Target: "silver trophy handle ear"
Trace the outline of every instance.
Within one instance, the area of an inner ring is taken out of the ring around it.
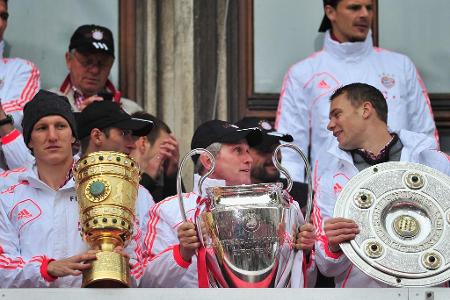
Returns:
[[[179,200],[180,211],[184,222],[188,221],[187,220],[186,213],[184,207],[183,199],[182,194],[182,172],[185,162],[189,159],[194,155],[199,155],[205,153],[210,159],[212,164],[210,170],[200,178],[199,185],[199,191],[202,195],[202,185],[204,181],[210,174],[214,172],[215,166],[215,159],[211,152],[205,149],[201,148],[197,148],[192,150],[184,156],[179,166],[177,177],[177,192]]]
[[[306,155],[304,153],[299,147],[293,144],[289,143],[285,143],[278,146],[274,151],[272,158],[273,163],[278,170],[286,176],[287,180],[287,191],[290,192],[293,186],[293,182],[291,177],[286,169],[282,167],[277,157],[278,153],[283,147],[290,148],[296,151],[302,158],[304,162],[305,166],[308,186],[307,205],[306,213],[305,218],[305,222],[308,223],[309,222],[312,208],[312,183],[311,168]]]

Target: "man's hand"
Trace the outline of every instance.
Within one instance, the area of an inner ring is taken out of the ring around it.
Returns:
[[[164,161],[162,156],[159,152],[151,158],[148,162],[147,168],[145,169],[145,173],[146,173],[156,181],[159,177],[163,168],[163,165]]]
[[[296,240],[295,245],[296,249],[301,250],[311,250],[313,249],[316,238],[314,225],[310,223],[306,223],[300,227],[299,231],[296,236]]]
[[[6,124],[1,126],[0,127],[0,137],[6,136],[8,134],[12,131],[14,130],[14,128],[13,124]],[[3,109],[1,103],[0,105],[0,120],[3,119],[5,119],[7,115],[6,114]]]
[[[165,139],[160,146],[160,154],[164,159],[164,175],[170,177],[174,177],[178,170],[179,159],[180,155],[179,150],[179,145],[174,135],[170,134],[169,138]]]
[[[82,274],[82,271],[91,268],[90,260],[91,261],[96,259],[96,253],[99,251],[94,250],[90,250],[90,251],[77,255],[70,257],[65,259],[52,261],[48,264],[47,269],[48,274],[54,277],[63,277],[71,275],[74,276],[78,276]]]
[[[177,228],[178,237],[180,244],[180,253],[185,261],[190,261],[192,257],[200,246],[200,243],[194,223],[188,222],[184,222]]]
[[[354,239],[360,231],[357,224],[353,220],[342,218],[332,218],[325,221],[324,231],[326,236],[328,240],[328,244],[329,248],[332,252],[336,252],[340,251],[340,243],[349,241]]]
[[[87,106],[96,101],[103,101],[104,99],[102,97],[95,95],[84,99],[79,105],[79,107],[78,107],[80,111],[83,111]]]

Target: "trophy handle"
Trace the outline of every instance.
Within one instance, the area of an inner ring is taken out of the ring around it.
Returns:
[[[215,159],[211,152],[203,148],[197,148],[192,150],[184,156],[179,166],[177,177],[177,191],[179,202],[180,209],[183,220],[186,223],[187,219],[182,196],[182,170],[186,161],[194,155],[198,155],[204,153],[209,157],[212,163],[210,170],[204,175],[200,178],[199,185],[199,191],[201,196],[203,193],[202,189],[202,185],[205,179],[214,171],[215,167]]]
[[[291,177],[286,169],[282,167],[277,157],[278,152],[284,147],[293,149],[301,156],[305,164],[306,174],[308,181],[307,209],[306,210],[305,222],[307,223],[309,222],[312,208],[312,183],[311,168],[306,155],[304,153],[299,147],[291,143],[285,143],[278,146],[274,151],[272,158],[273,163],[278,170],[286,176],[287,180],[287,191],[290,192],[293,186],[293,182]]]

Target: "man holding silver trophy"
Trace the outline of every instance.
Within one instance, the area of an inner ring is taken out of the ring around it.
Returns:
[[[238,216],[233,222],[224,216],[222,224],[216,221],[216,227],[209,224],[214,217],[211,213],[211,197],[222,195],[222,202],[237,202],[231,198],[225,200],[226,189],[240,189],[245,190],[240,200],[248,196],[248,190],[252,196],[259,195],[262,199],[265,195],[258,193],[251,184],[250,175],[252,161],[248,147],[260,143],[262,133],[256,128],[242,128],[224,121],[213,120],[204,123],[198,127],[192,139],[191,146],[195,164],[194,191],[165,199],[153,207],[147,235],[144,242],[149,260],[146,271],[141,281],[141,286],[148,287],[266,287],[303,286],[302,261],[302,252],[293,251],[300,243],[300,239],[296,241],[298,227],[294,226],[294,234],[286,237],[286,227],[279,220],[272,224],[263,222],[270,217],[257,214],[258,208],[254,207],[250,210],[236,209]],[[281,248],[287,244],[286,264],[282,265],[281,260],[275,259],[256,275],[249,279],[244,276],[245,271],[236,269],[237,263],[261,265],[265,263],[264,258],[268,256],[273,258],[264,244],[271,241],[276,253],[282,252]],[[297,207],[293,210],[283,209],[287,220],[290,216],[294,225],[303,223],[303,217],[293,200],[289,198],[287,206]],[[266,236],[259,245],[253,245],[251,240],[239,241],[239,236],[257,236],[258,229],[266,232],[275,231],[273,237]],[[213,227],[224,229],[231,239],[228,245],[219,241],[211,241],[211,231]],[[301,239],[304,245],[313,245],[314,235],[311,225],[307,225],[309,233]],[[278,189],[275,185],[266,184],[261,190],[269,187],[272,192]],[[222,267],[234,268],[230,273]],[[196,151],[202,148],[210,152]],[[213,254],[212,248],[220,249]],[[234,223],[243,223],[241,228]],[[249,247],[244,250],[244,244]]]
[[[410,263],[402,260],[410,254],[412,258],[421,248],[426,246],[427,237],[433,237],[433,227],[436,226],[436,234],[441,234],[443,225],[439,220],[420,223],[428,218],[435,204],[440,202],[444,205],[444,197],[434,200],[429,197],[430,192],[426,188],[432,189],[432,182],[437,183],[439,179],[425,180],[420,184],[420,178],[425,177],[419,174],[413,175],[410,181],[406,175],[396,180],[394,175],[380,176],[364,189],[358,197],[348,197],[353,202],[346,207],[356,211],[351,217],[333,217],[333,210],[338,211],[336,200],[350,184],[349,180],[365,172],[380,173],[384,162],[406,162],[419,163],[439,171],[443,181],[450,173],[449,157],[435,148],[435,140],[424,135],[403,130],[394,133],[388,129],[387,122],[388,114],[386,100],[381,92],[369,84],[353,83],[337,89],[331,97],[328,128],[335,135],[324,148],[316,162],[314,178],[316,198],[313,219],[318,230],[318,236],[316,244],[316,264],[323,274],[335,278],[336,287],[376,287],[401,286],[411,280],[410,285],[427,285],[427,269],[442,272],[446,267],[437,264],[438,255],[429,258],[424,264],[427,268],[417,267],[418,271],[408,274],[419,259],[412,259]],[[352,248],[355,244],[358,251],[368,253],[368,257],[363,258],[370,263],[364,272],[355,266],[343,252],[340,246]],[[388,266],[383,270],[395,281],[383,280],[383,275],[379,277],[374,276],[370,268],[385,260]],[[407,268],[395,276],[388,256],[394,257],[399,252],[400,257],[392,259]],[[393,197],[402,194],[390,204],[378,207],[382,201],[377,199]],[[370,237],[370,243],[365,243],[359,248],[361,238],[366,235]],[[369,228],[379,228],[377,235],[368,233]],[[399,194],[393,191],[394,184],[401,186]],[[392,246],[400,251],[387,252],[387,248]],[[369,190],[378,188],[386,191],[376,193]],[[366,212],[371,206],[375,208],[373,214]],[[372,223],[371,218],[377,215],[381,216]],[[382,237],[382,242],[377,241],[376,236]],[[403,181],[411,188],[403,187]],[[362,216],[368,216],[367,221]],[[422,208],[420,203],[426,204]],[[407,170],[402,173],[409,174]]]

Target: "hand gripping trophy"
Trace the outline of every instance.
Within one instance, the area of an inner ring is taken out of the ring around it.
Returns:
[[[276,148],[272,157],[275,165],[288,179],[287,191],[284,191],[281,183],[267,183],[247,185],[211,187],[206,190],[207,197],[200,202],[198,209],[200,213],[196,220],[197,229],[202,245],[198,252],[198,258],[199,286],[206,282],[205,287],[248,287],[253,288],[290,287],[295,257],[303,254],[296,251],[292,237],[298,232],[300,210],[288,193],[292,186],[292,181],[286,170],[282,168],[277,158],[278,151],[283,147],[288,147],[299,153],[304,161],[309,179],[309,192],[311,189],[311,174],[309,164],[306,157],[298,147],[292,144],[283,144]],[[177,184],[181,214],[186,222],[186,215],[181,194],[181,174],[184,163],[189,157],[203,153],[207,154],[213,163],[211,169],[200,179],[199,190],[202,195],[202,182],[214,171],[215,161],[211,153],[205,149],[197,148],[188,153],[183,159],[180,165]],[[310,191],[308,197],[306,222],[308,221],[312,203],[312,196]]]
[[[77,196],[80,210],[81,228],[83,237],[92,249],[100,250],[97,254],[97,258],[92,264],[92,268],[83,273],[83,287],[130,287],[130,271],[128,260],[121,254],[113,251],[118,246],[125,247],[130,241],[133,231],[134,215],[139,183],[139,168],[136,162],[125,154],[111,151],[98,151],[90,154],[80,159],[74,167],[74,177],[76,182]]]

